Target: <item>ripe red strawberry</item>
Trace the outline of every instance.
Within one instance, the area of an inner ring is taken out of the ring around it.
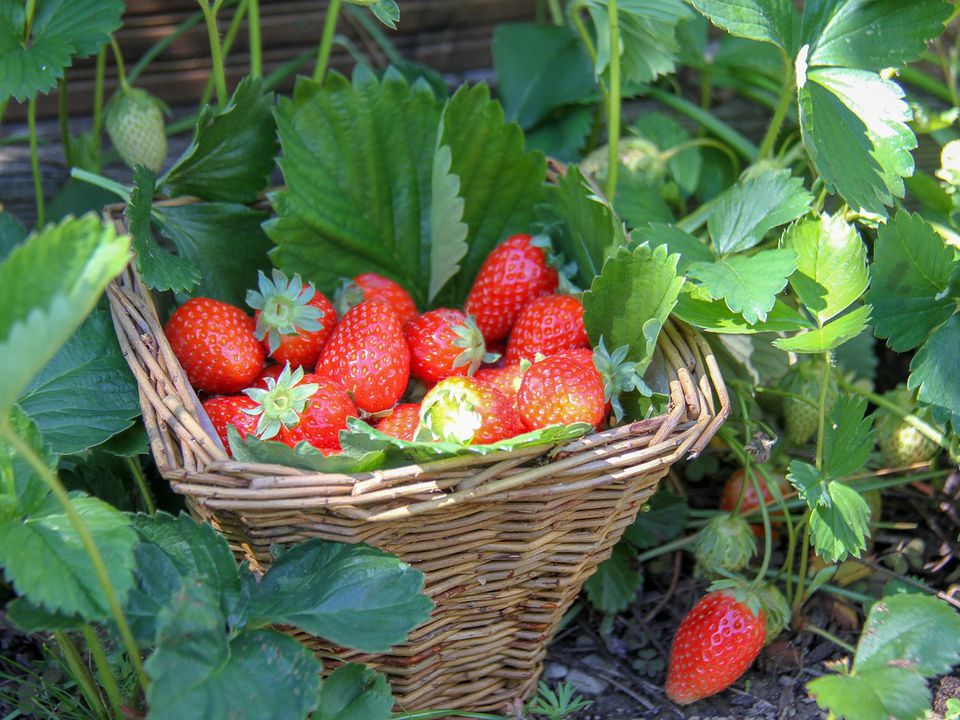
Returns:
[[[194,388],[212,393],[229,394],[236,393],[251,385],[264,365],[264,350],[254,333],[255,325],[254,320],[237,307],[210,298],[192,298],[174,311],[164,330],[173,351]]]
[[[523,432],[523,426],[517,413],[508,399],[494,387],[473,378],[456,376],[442,380],[424,395],[421,409],[422,427],[426,434],[436,440],[468,444],[487,444],[508,438]]]
[[[544,251],[532,244],[530,235],[513,235],[498,245],[488,256],[481,267],[468,296],[465,308],[466,312],[475,318],[478,326],[488,342],[499,341],[508,335],[522,308],[535,297],[554,292],[557,288],[559,279],[556,270],[547,264]]]
[[[572,358],[554,356],[541,360],[528,369],[523,376],[517,396],[517,407],[526,429],[533,430],[556,424],[570,424],[583,421],[597,427],[604,421],[606,404],[603,380],[594,366]]]
[[[409,442],[413,442],[420,420],[420,403],[407,403],[396,406],[391,414],[382,418],[376,426],[378,430],[386,434]]]
[[[280,270],[273,270],[271,280],[260,270],[258,291],[249,291],[246,298],[247,304],[255,309],[256,335],[262,342],[270,357],[281,365],[289,362],[292,367],[313,366],[334,329],[337,321],[336,311],[329,299],[310,284],[304,285],[298,274],[290,281]]]
[[[703,596],[681,622],[671,648],[666,693],[677,704],[686,705],[724,690],[736,681],[755,660],[764,643],[766,618],[758,603],[738,601],[735,591],[724,590],[711,592]]]
[[[346,281],[338,290],[335,297],[336,304],[341,316],[345,315],[350,309],[366,301],[377,300],[385,303],[392,307],[397,314],[402,325],[408,322],[418,314],[416,305],[409,293],[395,281],[375,273],[364,273],[356,276],[352,281]]]
[[[347,427],[347,417],[358,417],[358,412],[346,391],[340,384],[328,379],[309,374],[304,375],[302,368],[291,371],[289,363],[276,379],[270,378],[266,379],[267,389],[253,388],[244,391],[254,403],[258,417],[257,434],[264,439],[277,438],[292,447],[304,440],[318,449],[340,451],[339,432]]]
[[[273,364],[268,364],[259,374],[253,384],[254,387],[269,389],[267,378],[277,379],[284,369],[285,365]]]
[[[494,387],[510,400],[511,404],[516,407],[517,396],[524,373],[530,367],[530,363],[517,363],[498,368],[486,368],[478,370],[474,376],[477,380],[488,383]]]
[[[245,411],[254,409],[257,405],[255,401],[244,395],[232,395],[230,396],[218,396],[205,400],[202,405],[225,449],[230,453],[230,448],[227,429],[229,425],[234,425],[242,438],[250,434],[255,434],[258,422],[257,418]]]
[[[486,353],[484,339],[474,321],[462,312],[454,309],[440,308],[416,317],[405,324],[403,330],[410,352],[410,374],[430,386],[447,377],[458,375],[473,375],[484,360],[493,361],[495,357]]]
[[[580,347],[589,347],[589,341],[583,320],[583,306],[577,298],[566,295],[548,295],[533,299],[522,309],[511,332],[506,353],[507,364],[525,359],[533,361],[538,353],[548,357],[562,350]]]
[[[379,301],[367,301],[353,308],[343,316],[324,349],[316,368],[316,374],[341,383],[351,393],[358,408],[370,413],[380,412],[394,406],[403,394],[409,381],[410,355],[399,318],[389,305]]]
[[[733,510],[740,495],[745,478],[745,471],[741,468],[731,474],[726,481],[720,496],[719,509],[727,511]],[[753,481],[747,480],[743,493],[743,500],[740,507],[741,512],[747,512],[760,507]],[[764,504],[768,504],[775,499],[764,477],[759,471],[755,470],[764,499]],[[790,488],[789,484],[783,476],[775,474],[771,476],[776,482],[781,498]],[[771,512],[771,524],[782,524],[782,512]],[[754,534],[760,538],[763,534],[763,524],[754,524],[750,526]],[[774,519],[780,518],[779,522]]]

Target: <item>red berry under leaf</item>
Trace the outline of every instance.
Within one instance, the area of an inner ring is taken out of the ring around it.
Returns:
[[[202,405],[225,449],[230,453],[230,448],[228,434],[228,426],[233,425],[237,430],[242,439],[249,434],[255,434],[258,421],[257,417],[246,412],[256,407],[258,403],[244,395],[232,395],[230,396],[218,396],[205,400]]]
[[[176,309],[163,330],[173,351],[184,370],[190,383],[197,389],[212,393],[234,394],[250,386],[261,371],[264,363],[264,349],[254,334],[255,324],[253,319],[237,307],[210,298],[192,298]]]
[[[346,281],[338,290],[335,297],[335,302],[341,316],[346,314],[349,310],[366,301],[381,301],[390,306],[396,313],[402,325],[414,318],[418,313],[416,305],[409,293],[400,285],[391,279],[375,273],[364,273],[356,276],[352,281]]]
[[[607,413],[603,381],[594,366],[571,357],[553,356],[537,362],[524,373],[517,396],[517,407],[526,429],[533,430],[556,424],[568,424],[583,422],[599,427]]]
[[[383,417],[376,426],[379,431],[396,438],[410,442],[413,442],[420,420],[420,411],[421,405],[417,403],[404,403],[396,406],[390,415]]]

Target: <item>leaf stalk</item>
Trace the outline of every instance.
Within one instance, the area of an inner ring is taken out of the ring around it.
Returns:
[[[40,173],[38,153],[38,140],[36,122],[36,97],[32,96],[28,103],[28,125],[31,166],[33,178],[37,216],[36,224],[38,228],[45,226],[45,212],[42,179]]]
[[[318,51],[317,61],[313,76],[314,81],[322,83],[326,73],[330,58],[335,30],[342,2],[342,0],[330,0],[327,10],[322,31],[321,42]]]

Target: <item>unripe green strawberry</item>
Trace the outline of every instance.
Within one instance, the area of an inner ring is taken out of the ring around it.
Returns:
[[[108,106],[105,125],[112,143],[126,164],[131,167],[140,164],[158,173],[167,157],[167,145],[163,115],[159,101],[139,88],[128,88],[117,93]]]
[[[878,413],[877,437],[884,464],[889,467],[901,467],[930,461],[938,454],[939,446],[893,412],[882,408]],[[929,422],[928,411],[919,410],[910,391],[901,387],[886,394],[886,399],[890,400],[905,411],[915,415]]]
[[[810,403],[791,397],[784,398],[783,413],[787,437],[794,445],[804,445],[817,433],[819,416],[817,407],[822,379],[822,368],[811,362],[802,362],[792,367],[784,379],[784,390],[808,399]],[[826,398],[826,410],[828,413],[839,394],[835,379],[831,373]]]
[[[704,569],[711,572],[726,571],[735,572],[745,567],[757,550],[756,539],[749,524],[739,515],[724,514],[713,518],[698,532],[694,546],[694,555]]]

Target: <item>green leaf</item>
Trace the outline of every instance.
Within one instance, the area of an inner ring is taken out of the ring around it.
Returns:
[[[200,269],[186,259],[172,253],[158,244],[153,235],[151,227],[151,212],[155,183],[155,173],[141,165],[137,165],[134,170],[134,185],[124,213],[127,218],[136,256],[137,269],[145,285],[151,289],[184,292],[193,288],[201,279]]]
[[[921,344],[931,331],[951,316],[957,307],[956,300],[943,294],[949,283],[951,274],[958,266],[954,250],[918,215],[900,211],[892,220],[878,228],[878,237],[874,246],[874,257],[871,269],[872,285],[866,299],[874,305],[873,319],[876,336],[886,339],[889,347],[899,353],[913,349]]]
[[[125,4],[120,0],[37,0],[28,40],[24,42],[26,21],[23,4],[11,2],[0,4],[0,102],[12,96],[20,103],[53,88],[75,58],[87,57],[96,53],[108,40],[111,33],[120,27]]]
[[[667,254],[667,248],[663,246],[653,249],[645,244],[632,251],[622,248],[604,264],[602,273],[593,282],[589,291],[583,295],[584,323],[592,344],[596,346],[602,336],[608,348],[631,347],[626,359],[639,363],[636,369],[641,375],[651,362],[660,330],[675,305],[684,280],[676,275],[677,256]]]
[[[26,514],[36,511],[41,507],[48,494],[47,486],[30,463],[5,440],[0,436],[0,525],[7,521],[16,521]],[[53,472],[57,466],[57,458],[51,455],[32,419],[15,404],[9,414],[9,426],[42,460],[46,467]]]
[[[930,692],[923,678],[905,667],[885,667],[854,675],[830,675],[822,677],[808,683],[807,688],[821,707],[830,709],[839,717],[849,720],[915,720],[923,717],[930,706]]]
[[[636,547],[644,549],[657,546],[680,535],[685,527],[689,513],[689,509],[684,499],[666,491],[660,491],[651,498],[638,515],[633,524],[626,529],[624,538]]]
[[[866,416],[866,400],[858,396],[848,395],[840,395],[829,412],[825,426],[823,442],[823,467],[825,475],[831,479],[839,479],[856,472],[865,464],[873,447],[874,435],[872,428],[872,418]]]
[[[811,510],[821,507],[827,507],[832,502],[827,487],[827,479],[814,465],[795,459],[790,461],[789,468],[786,478],[796,489],[799,498],[805,501]]]
[[[728,0],[690,0],[692,5],[715,25],[735,36],[769,43],[786,50],[790,50],[794,15],[793,4],[788,0],[739,0],[735,2]]]
[[[184,578],[169,555],[156,545],[148,542],[140,542],[135,549],[136,576],[134,585],[130,591],[123,611],[135,640],[140,647],[152,647],[156,644],[157,620],[164,607],[170,604],[177,593],[181,591]]]
[[[388,720],[392,717],[391,712],[394,703],[388,683],[382,674],[360,664],[348,663],[336,669],[324,682],[320,693],[319,704],[313,716],[313,720]]]
[[[460,267],[459,263],[468,251],[466,240],[468,233],[468,227],[462,220],[465,202],[459,197],[460,181],[458,176],[450,172],[451,160],[451,152],[449,146],[439,146],[435,154],[432,181],[433,202],[430,209],[430,226],[431,230],[430,243],[431,256],[429,302],[433,300],[448,281],[455,276]]]
[[[751,256],[736,255],[713,262],[699,262],[691,264],[687,271],[688,276],[700,281],[713,298],[724,299],[730,311],[742,314],[747,323],[753,324],[758,321],[765,321],[769,312],[773,309],[777,295],[786,286],[788,278],[796,268],[796,253],[791,250],[763,250]]]
[[[526,132],[526,147],[530,150],[537,150],[562,162],[577,162],[590,134],[594,119],[594,112],[590,106],[569,106],[552,117]]]
[[[593,606],[602,612],[611,615],[621,612],[629,607],[642,583],[643,575],[635,566],[635,554],[629,546],[619,542],[613,549],[610,557],[598,565],[593,575],[588,578],[584,586],[588,598]]]
[[[618,22],[621,44],[621,66],[624,80],[634,84],[651,82],[660,76],[674,71],[678,54],[680,50],[676,35],[677,24],[693,15],[682,0],[619,0],[618,5]],[[611,55],[608,10],[608,0],[586,0],[586,5],[596,30],[596,51],[595,74],[600,75],[607,70]]]
[[[98,311],[91,315],[36,377],[18,401],[21,407],[33,418],[54,454],[63,455],[76,453],[97,445],[130,427],[140,412],[136,383],[120,351],[108,311]]]
[[[886,597],[873,604],[866,620],[857,649],[854,667],[856,673],[892,666],[907,668],[925,677],[931,677],[949,673],[952,667],[960,663],[960,615],[946,603],[938,598],[920,594],[901,594]]]
[[[776,300],[764,323],[748,323],[741,314],[732,312],[723,301],[712,300],[708,292],[702,288],[687,283],[680,294],[674,313],[680,319],[696,327],[707,331],[728,334],[750,334],[762,332],[777,332],[790,331],[809,327],[809,321],[792,308],[780,300]]]
[[[699,181],[702,159],[699,147],[691,146],[679,151],[675,149],[691,140],[689,132],[673,118],[660,112],[652,111],[641,114],[630,128],[636,135],[655,144],[659,151],[670,156],[667,162],[667,168],[681,189],[688,195],[694,192]]]
[[[616,213],[630,227],[638,227],[652,222],[669,223],[674,222],[674,216],[662,195],[662,180],[651,180],[641,172],[633,172],[621,166],[618,178],[614,206]]]
[[[579,37],[568,26],[546,26],[529,23],[499,24],[494,31],[492,49],[498,92],[508,121],[516,122],[526,131],[547,118],[551,112],[568,104],[577,104],[596,95],[596,85],[588,56]]]
[[[290,467],[326,473],[348,473],[363,472],[379,468],[383,463],[383,454],[378,452],[356,453],[352,456],[347,455],[325,456],[315,448],[305,442],[301,442],[294,448],[279,442],[262,440],[254,435],[249,435],[241,439],[235,428],[231,426],[228,430],[229,443],[232,456],[236,461],[246,463],[285,465]]]
[[[129,260],[129,237],[117,235],[112,225],[105,227],[97,215],[91,213],[78,219],[71,218],[33,234],[13,251],[0,266],[0,362],[4,375],[0,388],[0,417],[3,417],[40,369],[52,358],[92,310],[107,284],[122,271]]]
[[[262,226],[268,215],[243,205],[224,203],[194,203],[154,208],[153,217],[156,224],[177,246],[181,257],[191,268],[202,268],[200,281],[194,292],[239,306],[243,306],[248,288],[255,287],[257,269],[269,267],[267,252],[271,244],[264,232]]]
[[[33,604],[54,612],[80,615],[87,620],[104,620],[110,613],[104,592],[73,525],[57,500],[49,495],[40,506],[24,517],[0,522],[0,562],[4,567],[6,579]],[[128,517],[98,499],[73,494],[71,503],[90,533],[103,559],[112,587],[122,603],[133,582],[134,549],[136,538]]]
[[[228,637],[224,617],[218,606],[213,592],[198,582],[189,582],[159,614],[156,648],[144,664],[152,681],[146,693],[151,720],[206,720],[210,718],[300,720],[316,706],[321,665],[312,652],[292,638],[273,631],[255,631]],[[269,682],[255,682],[256,678],[269,678]]]
[[[205,107],[199,116],[192,141],[159,183],[168,196],[191,195],[205,200],[244,203],[253,202],[266,185],[274,166],[274,159],[278,149],[272,112],[273,93],[263,93],[261,81],[247,77],[240,82],[226,106],[221,110]]]
[[[798,60],[798,77],[800,120],[803,140],[809,156],[831,192],[838,192],[851,207],[882,215],[894,197],[903,197],[903,177],[913,173],[914,164],[910,151],[916,147],[916,139],[906,122],[910,119],[910,109],[903,99],[903,92],[896,84],[868,71],[836,67],[805,69],[800,64],[801,56]]]
[[[631,244],[647,243],[654,248],[665,244],[669,253],[679,255],[677,270],[683,274],[691,264],[697,262],[712,262],[715,258],[709,247],[698,239],[675,226],[657,223],[652,223],[643,227],[639,227],[631,233]]]
[[[607,202],[597,195],[576,166],[570,166],[564,176],[552,187],[547,189],[548,215],[560,221],[560,235],[555,244],[566,258],[575,262],[577,266],[576,280],[583,287],[588,287],[600,273],[605,258],[626,243],[626,236],[622,225]]]
[[[804,187],[802,178],[792,177],[789,170],[767,171],[748,179],[724,192],[718,199],[708,219],[708,229],[715,248],[720,255],[746,250],[759,244],[769,230],[794,220],[807,212],[814,198]]]
[[[118,457],[133,457],[150,454],[149,438],[142,422],[136,419],[131,427],[115,435],[101,445],[99,449],[105,452]]]
[[[482,263],[497,244],[513,233],[528,231],[537,204],[541,201],[546,168],[545,159],[540,152],[524,152],[523,133],[517,125],[506,121],[503,110],[498,102],[491,100],[489,87],[482,85],[460,87],[444,108],[441,129],[441,143],[450,147],[452,156],[451,171],[460,178],[460,195],[464,200],[464,214],[462,219],[469,229],[467,238],[468,252],[461,264],[461,269],[441,297],[451,306],[462,304]]]
[[[14,248],[18,245],[25,239],[27,235],[26,231],[16,218],[8,213],[0,211],[0,263],[4,260]]]
[[[829,563],[839,562],[850,556],[859,557],[862,551],[866,549],[866,539],[869,535],[870,509],[860,494],[853,489],[837,481],[832,481],[827,484],[828,505],[821,504],[813,509],[810,518],[811,541],[820,556]]]
[[[872,307],[868,305],[858,308],[828,323],[821,328],[814,328],[797,334],[791,337],[774,340],[773,345],[785,351],[801,353],[822,353],[837,347],[861,334],[869,322]]]
[[[914,0],[906,4],[898,0],[828,0],[819,2],[806,3],[804,15],[804,41],[812,44],[808,60],[811,65],[840,66],[878,71],[887,67],[899,66],[919,58],[927,46],[927,42],[943,32],[944,24],[951,12],[951,4],[942,0]]]
[[[289,624],[338,644],[366,652],[383,652],[404,641],[408,633],[427,619],[434,604],[423,594],[424,574],[389,554],[365,545],[351,545],[310,540],[290,548],[278,558],[259,582],[248,576],[249,599],[243,610],[244,617],[252,627],[272,623]]]
[[[911,361],[908,388],[917,391],[918,400],[922,403],[941,407],[949,413],[955,430],[960,429],[960,346],[960,314],[954,314],[930,336]]]
[[[395,30],[397,26],[396,24],[400,18],[400,11],[396,0],[378,0],[369,6],[369,9],[376,18],[387,27]]]
[[[20,597],[10,602],[6,609],[8,619],[22,631],[28,633],[64,631],[76,631],[81,629],[85,623],[83,618],[78,615],[70,615],[50,611],[32,604],[26,598]]]
[[[794,250],[798,255],[797,270],[790,278],[790,284],[807,309],[815,316],[821,325],[846,309],[864,293],[870,281],[866,260],[866,249],[854,226],[849,224],[839,215],[832,217],[824,212],[819,219],[804,219],[788,228],[780,240],[780,247]]]

